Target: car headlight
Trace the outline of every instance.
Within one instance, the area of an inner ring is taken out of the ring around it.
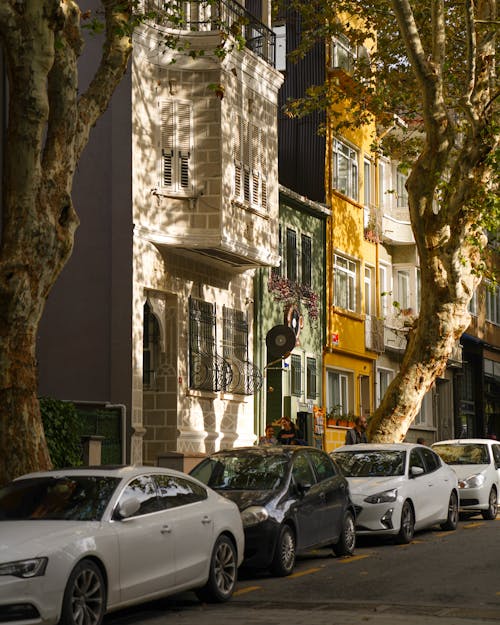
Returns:
[[[6,575],[24,578],[30,578],[44,575],[48,560],[45,556],[41,558],[35,558],[11,562],[0,564],[0,575]]]
[[[480,487],[484,484],[485,480],[484,474],[480,473],[481,474],[476,474],[463,479],[458,482],[460,488],[464,489],[469,488],[476,488]]]
[[[268,519],[269,515],[267,509],[263,507],[259,506],[251,506],[242,511],[241,514],[242,522],[244,527],[248,527],[256,525]]]
[[[375,504],[390,502],[394,502],[397,498],[398,490],[396,489],[393,489],[385,491],[366,497],[364,500],[366,503]]]

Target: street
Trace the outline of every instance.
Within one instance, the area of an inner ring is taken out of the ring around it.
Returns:
[[[479,516],[461,519],[456,532],[444,532],[438,529],[417,533],[411,544],[398,546],[389,541],[361,538],[354,556],[349,558],[335,558],[328,549],[317,550],[298,560],[294,573],[286,578],[272,578],[268,574],[241,571],[236,594],[227,605],[201,605],[192,592],[107,615],[104,625],[160,625],[174,623],[178,625],[216,625],[223,622],[247,625],[347,625],[358,624],[379,625],[470,625],[500,622],[500,578],[498,574],[500,563],[500,516],[494,521],[485,521]]]

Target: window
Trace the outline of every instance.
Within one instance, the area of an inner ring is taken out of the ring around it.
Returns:
[[[401,310],[407,310],[410,306],[410,276],[408,271],[397,271],[398,295],[398,301]]]
[[[332,68],[339,68],[349,73],[353,73],[355,58],[355,52],[348,39],[348,38],[342,35],[337,35],[332,42]]]
[[[389,308],[390,293],[391,289],[389,279],[390,274],[387,266],[380,264],[379,267],[380,306],[381,316],[383,317],[387,317]]]
[[[416,416],[414,420],[414,426],[422,426],[427,427],[432,426],[432,393],[428,392],[424,397],[421,404],[420,409]]]
[[[272,28],[275,34],[275,68],[280,71],[286,71],[286,24],[277,25]]]
[[[180,478],[176,476],[162,475],[155,475],[154,478],[158,487],[160,505],[162,509],[167,509],[181,506],[205,500],[207,497],[207,492],[203,487],[186,479]]]
[[[408,195],[406,187],[407,176],[402,173],[398,171],[396,175],[396,184],[397,188],[396,190],[397,204],[397,208],[408,208]]]
[[[159,337],[160,335],[159,324],[147,301],[144,307],[143,334],[143,385],[145,389],[152,388],[155,383],[159,357]]]
[[[190,380],[190,388],[212,391],[219,390],[218,364],[216,358],[216,326],[215,305],[201,300],[190,298],[189,302],[190,332],[189,338]]]
[[[302,233],[301,238],[301,280],[302,284],[307,286],[311,286],[312,282],[311,246],[311,237],[310,237]]]
[[[334,305],[349,311],[356,311],[356,293],[357,271],[356,264],[352,261],[335,254],[334,261]]]
[[[290,369],[291,377],[291,394],[297,396],[301,396],[302,392],[302,358],[298,355],[292,354],[291,359],[291,365]]]
[[[410,455],[410,471],[412,467],[417,467],[423,469],[424,473],[425,473],[426,468],[422,457],[420,453],[419,454],[420,449],[412,449]]]
[[[120,501],[124,501],[130,497],[134,497],[138,499],[140,503],[140,509],[132,516],[137,516],[159,511],[159,507],[156,488],[155,484],[150,476],[143,475],[133,479],[125,488],[120,498]]]
[[[309,454],[310,459],[314,467],[318,482],[334,477],[336,473],[333,463],[327,455],[318,451],[311,451]]]
[[[336,414],[343,415],[349,413],[349,404],[348,391],[349,387],[348,380],[348,374],[335,371],[327,371],[327,412],[333,412]]]
[[[306,380],[307,388],[306,390],[308,399],[316,399],[317,395],[317,368],[316,359],[307,357],[306,362]]]
[[[493,323],[500,325],[500,288],[497,286],[493,287],[490,283],[486,285],[486,320]]]
[[[295,484],[299,484],[299,483],[312,485],[315,483],[315,479],[313,471],[311,466],[305,453],[301,453],[296,456],[293,461],[292,476]]]
[[[278,253],[280,257],[280,263],[278,267],[272,267],[271,272],[274,277],[278,277],[282,275],[283,257],[282,233],[282,228],[280,223],[278,229]]]
[[[372,206],[372,186],[371,173],[372,167],[370,161],[365,159],[364,162],[364,174],[363,178],[364,192],[364,206],[368,208]]]
[[[380,162],[378,167],[379,171],[379,207],[384,211],[386,200],[386,190],[387,188],[385,176],[386,174],[386,168],[384,163]]]
[[[333,179],[332,183],[334,188],[351,199],[358,200],[358,156],[356,151],[338,140],[334,140],[333,149],[333,162],[332,167]]]
[[[377,372],[377,406],[380,404],[390,384],[393,375],[392,371],[384,369],[378,369]]]
[[[230,363],[233,374],[228,386],[222,390],[230,392],[244,394],[250,394],[251,382],[249,362],[248,359],[248,321],[246,313],[223,306],[223,358]]]
[[[286,233],[286,256],[287,278],[292,281],[297,281],[297,235],[295,231],[291,229],[287,228]]]
[[[161,103],[161,153],[162,159],[161,184],[163,188],[175,193],[188,193],[192,188],[192,154],[193,150],[192,143],[192,103],[174,100],[168,100]]]
[[[364,297],[365,315],[372,315],[374,307],[373,304],[372,279],[371,280],[372,273],[372,269],[369,267],[365,267],[364,290]]]
[[[267,181],[265,175],[266,170],[265,161],[266,148],[264,144],[266,137],[264,130],[254,123],[244,118],[243,114],[239,113],[234,115],[233,124],[233,150],[234,172],[234,195],[237,200],[253,207],[267,209]]]
[[[431,473],[436,470],[440,468],[441,462],[438,456],[431,450],[427,448],[423,448],[418,451],[423,455],[425,464],[427,469],[427,473]]]

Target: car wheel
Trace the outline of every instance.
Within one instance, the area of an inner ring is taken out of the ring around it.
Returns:
[[[279,536],[274,555],[273,560],[270,567],[271,573],[275,576],[283,577],[289,575],[293,570],[295,564],[296,552],[296,544],[294,532],[288,525],[283,525],[280,530]]]
[[[106,610],[106,589],[103,576],[98,566],[92,560],[82,560],[73,570],[67,582],[63,598],[61,617],[58,625],[100,625]]]
[[[233,593],[237,579],[237,558],[235,546],[229,537],[225,535],[220,535],[214,546],[211,559],[208,580],[204,587],[196,590],[196,594],[201,601],[212,603],[224,602],[230,599]]]
[[[406,500],[403,505],[401,516],[401,523],[399,532],[396,538],[396,542],[400,544],[408,544],[412,539],[414,535],[415,518],[412,506],[410,502]]]
[[[487,510],[480,511],[482,515],[485,520],[493,520],[496,518],[498,510],[498,506],[497,491],[493,486],[489,495],[489,506]]]
[[[354,551],[356,541],[355,522],[353,513],[347,509],[344,516],[343,524],[338,542],[333,545],[333,550],[336,556],[345,556],[352,555]]]
[[[441,524],[441,529],[449,531],[457,529],[459,511],[458,500],[457,492],[453,491],[450,496],[448,507],[448,511],[447,520]]]

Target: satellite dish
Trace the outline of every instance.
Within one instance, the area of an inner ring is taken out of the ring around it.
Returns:
[[[292,328],[286,325],[277,325],[270,329],[266,336],[266,344],[270,357],[274,359],[283,357],[291,352],[295,346],[296,342],[296,335]]]

